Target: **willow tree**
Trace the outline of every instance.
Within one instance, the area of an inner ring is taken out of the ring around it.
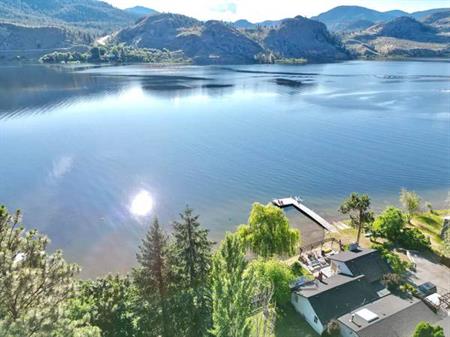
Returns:
[[[22,225],[20,212],[10,216],[5,207],[1,206],[0,211],[0,336],[17,337],[90,336],[99,336],[100,329],[89,326],[82,321],[76,321],[70,318],[69,301],[76,293],[76,282],[74,277],[79,271],[79,266],[72,264],[68,264],[64,259],[61,251],[50,254],[46,251],[49,241],[46,237],[34,230],[26,231]]]
[[[265,205],[258,203],[254,203],[251,210],[247,225],[243,225],[238,229],[238,233],[254,253],[264,258],[268,258],[277,255],[293,255],[300,241],[300,234],[299,230],[291,228],[288,220],[283,211],[279,208],[271,204]]]
[[[373,222],[374,219],[373,212],[370,211],[370,199],[367,194],[360,195],[357,193],[352,193],[343,203],[340,208],[340,212],[343,214],[348,214],[350,217],[352,225],[357,229],[357,234],[356,243],[359,244],[360,240],[361,233],[365,226]]]

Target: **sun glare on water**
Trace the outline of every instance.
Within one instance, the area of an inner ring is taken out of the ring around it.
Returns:
[[[133,215],[140,216],[145,216],[149,214],[153,208],[153,199],[149,192],[144,190],[135,195],[132,201],[130,207],[130,211]]]

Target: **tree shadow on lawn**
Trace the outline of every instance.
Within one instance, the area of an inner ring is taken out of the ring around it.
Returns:
[[[275,337],[318,337],[319,335],[314,331],[300,314],[295,311],[291,304],[287,304],[281,308],[280,308],[277,319],[275,329]]]

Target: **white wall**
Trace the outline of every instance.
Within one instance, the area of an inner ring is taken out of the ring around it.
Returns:
[[[332,270],[342,274],[350,276],[354,276],[351,272],[350,270],[344,262],[336,261],[332,261]]]
[[[309,300],[304,297],[298,295],[292,292],[291,301],[297,312],[299,312],[316,332],[321,335],[324,330],[324,327],[318,318],[315,323],[314,317],[317,317],[313,308],[310,303]]]
[[[345,325],[340,322],[339,321],[340,328],[340,332],[342,337],[358,337],[358,334]]]

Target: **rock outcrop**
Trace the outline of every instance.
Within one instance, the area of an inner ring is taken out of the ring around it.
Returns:
[[[280,25],[276,28],[271,29],[263,40],[264,47],[285,58],[304,58],[310,61],[323,62],[348,59],[349,57],[344,48],[341,47],[335,37],[330,34],[324,24],[320,22],[298,16],[294,18],[283,20]]]

